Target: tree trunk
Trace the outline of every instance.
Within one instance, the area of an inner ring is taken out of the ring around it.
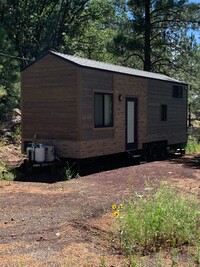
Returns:
[[[146,71],[150,71],[151,69],[151,46],[150,41],[151,29],[150,12],[150,0],[146,0],[145,3],[145,43],[144,50],[145,48],[144,54],[145,58],[144,63],[144,70]]]

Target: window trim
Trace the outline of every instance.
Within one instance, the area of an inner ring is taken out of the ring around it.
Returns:
[[[183,88],[185,88],[181,85],[173,85],[172,88],[172,97],[175,98],[180,98],[178,99],[183,98]]]
[[[113,93],[107,92],[94,91],[94,115],[93,113],[94,117],[94,129],[102,129],[113,128],[114,124],[114,98]],[[103,124],[99,126],[96,125],[95,118],[95,95],[102,95],[103,97],[102,107],[103,115]],[[104,96],[106,95],[110,95],[112,100],[112,111],[111,124],[107,126],[105,124],[105,100]]]

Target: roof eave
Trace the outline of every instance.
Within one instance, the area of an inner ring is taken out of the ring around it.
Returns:
[[[117,74],[121,74],[131,76],[148,79],[164,81],[164,82],[177,83],[184,85],[188,85],[187,83],[180,81],[174,79],[174,81],[171,77],[172,80],[167,80],[151,77],[147,77],[135,74],[125,73],[126,72],[115,71],[107,69],[97,68],[99,67],[85,66],[83,65],[66,58],[61,55],[54,53],[54,51],[49,50],[46,52],[35,60],[36,61],[32,62],[22,69],[21,72],[22,72],[31,66],[44,57],[49,54],[72,64],[74,65],[82,68],[93,69],[101,71],[106,71],[111,72]]]

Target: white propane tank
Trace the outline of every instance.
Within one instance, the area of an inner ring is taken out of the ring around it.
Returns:
[[[45,149],[43,145],[42,144],[38,144],[35,149],[35,161],[40,163],[45,161]]]
[[[26,154],[28,158],[28,160],[33,161],[34,161],[35,158],[34,147],[31,143],[27,148],[26,150]]]
[[[48,145],[46,145],[44,146],[45,150],[45,161],[48,162],[53,162],[55,158],[54,155],[54,146]]]

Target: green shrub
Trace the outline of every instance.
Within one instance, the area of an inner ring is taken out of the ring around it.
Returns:
[[[200,217],[199,210],[199,203],[197,199],[184,197],[179,194],[178,190],[161,185],[156,192],[149,190],[145,195],[139,194],[134,194],[126,204],[123,210],[118,218],[120,226],[120,238],[122,247],[128,255],[131,255],[138,252],[145,254],[150,252],[154,252],[161,248],[170,247],[177,247],[181,245],[188,244],[194,245],[198,243],[199,229],[199,225],[198,225]]]
[[[11,132],[11,138],[14,144],[15,143],[19,143],[21,139],[21,129],[20,125],[15,125],[15,128],[14,126]]]
[[[0,162],[0,180],[5,180],[9,181],[9,182],[14,180],[15,176],[14,170],[12,170],[9,168],[8,167],[5,163],[6,162]]]
[[[200,152],[200,143],[199,143],[194,139],[190,139],[192,140],[188,140],[185,150],[186,150],[186,153],[191,154],[195,153]]]

